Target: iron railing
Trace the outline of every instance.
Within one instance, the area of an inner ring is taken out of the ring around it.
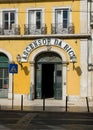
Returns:
[[[39,29],[37,29],[35,24],[31,25],[33,24],[29,25],[31,24],[25,24],[24,27],[24,33],[25,35],[29,35],[42,34],[46,34],[47,32],[47,28],[45,24],[42,24],[41,28]]]
[[[59,23],[61,24],[51,24],[51,34],[74,34],[74,25],[72,24],[66,24],[68,25],[63,24]],[[47,29],[46,24],[42,24],[41,28],[39,29],[36,28],[36,25],[32,24],[34,25],[25,24],[24,27],[24,35],[35,35],[39,34],[37,35],[42,34],[47,34]],[[20,35],[20,26],[15,24],[12,24],[14,25],[10,28],[12,29],[5,29],[4,26],[0,26],[0,35]]]
[[[14,25],[10,28],[12,29],[5,29],[4,26],[0,26],[0,35],[20,35],[20,29],[19,25],[13,24]]]
[[[54,34],[73,34],[74,32],[74,25],[72,23],[68,24],[57,23],[53,24],[55,23],[51,24],[51,33]]]

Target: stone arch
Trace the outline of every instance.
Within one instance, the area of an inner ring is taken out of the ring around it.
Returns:
[[[66,69],[67,63],[67,59],[64,53],[62,52],[64,51],[60,51],[57,47],[52,46],[50,51],[58,54],[62,59],[63,67],[63,72],[62,70],[63,74],[62,72],[63,77],[62,81],[63,80],[62,84],[63,88],[62,94],[64,96],[61,98],[65,99],[66,95],[66,71],[67,67]],[[31,81],[30,81],[32,85],[34,91],[35,87],[35,82],[34,84],[35,81],[34,76],[35,78],[34,68],[35,70],[34,66],[35,67],[34,65],[35,61],[35,57],[41,53],[47,52],[48,51],[46,46],[42,46],[44,47],[39,47],[39,48],[33,51],[33,54],[32,52],[29,59],[31,66],[30,70],[31,72],[31,76],[30,74],[31,78]]]

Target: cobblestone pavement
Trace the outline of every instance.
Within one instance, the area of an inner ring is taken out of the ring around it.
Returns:
[[[93,130],[93,113],[83,112],[84,113],[78,112],[49,112],[43,111],[45,112],[38,112],[22,111],[0,111],[0,130]]]

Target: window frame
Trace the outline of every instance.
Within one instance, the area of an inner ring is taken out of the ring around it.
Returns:
[[[6,71],[5,73],[6,69],[8,73],[8,68],[6,68],[2,67],[1,69],[0,67],[0,71],[2,71],[2,75],[3,74],[1,78],[0,76],[0,80],[2,80],[2,86],[0,86],[0,89],[8,89],[9,88],[9,73],[7,79],[5,76]],[[6,79],[8,82],[8,83],[5,83]]]
[[[0,26],[3,26],[3,12],[10,12],[14,11],[15,13],[15,24],[18,25],[18,9],[16,8],[17,9],[13,8],[12,9],[10,8],[6,8],[4,9],[0,9]]]
[[[56,10],[63,10],[68,9],[69,13],[69,17],[68,15],[69,19],[69,23],[72,23],[72,12],[71,7],[67,6],[69,7],[65,6],[67,7],[53,7],[52,12],[53,10],[52,15],[53,13],[52,22],[53,23],[55,24],[56,22],[55,23],[56,19]]]
[[[29,19],[28,21],[29,17],[29,11],[41,11],[42,13],[41,12],[42,16],[40,17],[42,17],[41,21],[41,25],[45,22],[44,19],[44,8],[27,8],[26,13],[26,22],[27,26],[29,23]]]

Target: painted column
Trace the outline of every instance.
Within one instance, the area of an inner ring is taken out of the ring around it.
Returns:
[[[63,92],[62,90],[63,95],[62,93],[63,97],[63,100],[65,100],[67,95],[67,64],[63,63],[63,64],[62,68],[63,67],[62,71],[63,69],[63,74],[62,79],[63,83],[62,81],[62,86],[63,90],[62,88]]]
[[[82,73],[81,76],[80,81],[81,93],[81,97],[86,97],[88,94],[88,73],[87,64],[88,66],[87,59],[88,50],[87,47],[88,47],[87,44],[87,39],[81,39],[80,42],[80,65]]]
[[[9,86],[8,95],[8,99],[12,99],[12,74],[9,74]]]
[[[33,100],[35,96],[35,92],[33,91],[35,91],[34,78],[34,62],[32,61],[31,63],[30,61],[31,69],[30,71],[31,73],[30,79],[31,77],[30,86],[30,94],[32,98],[30,99]]]

